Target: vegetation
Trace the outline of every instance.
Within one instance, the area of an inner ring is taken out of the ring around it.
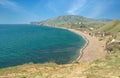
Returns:
[[[90,63],[78,63],[63,65],[58,65],[54,63],[37,64],[26,64],[21,66],[6,68],[0,70],[0,76],[6,76],[12,78],[119,78],[120,76],[120,51],[117,52],[112,54],[108,54],[105,58],[95,60],[94,62]]]
[[[89,69],[87,71],[86,69],[87,75],[88,76],[90,76],[87,78],[98,78],[96,77],[105,78],[119,78],[120,76],[120,72],[119,74],[120,70],[120,67],[119,69],[120,63],[120,59],[119,61],[120,57],[120,52],[115,53],[110,55],[107,55],[105,58],[101,59],[99,59],[95,61],[91,64]]]
[[[103,41],[103,39],[106,40],[106,49],[107,51],[112,53],[115,52],[119,51],[120,49],[120,20],[113,20],[113,21],[105,25],[94,31],[94,34],[95,32],[96,36],[99,36],[101,40],[102,39]]]
[[[19,77],[22,78],[28,78],[25,76],[21,76],[23,77]]]
[[[120,31],[120,20],[113,20],[113,21],[107,24],[99,29],[97,30],[100,32],[104,32],[115,33],[119,33]]]
[[[99,59],[94,61],[85,72],[88,78],[99,78],[97,77],[102,78],[120,78],[120,76],[118,72],[120,72],[120,67],[119,69],[120,63],[120,42],[119,44],[120,38],[120,20],[113,20],[113,21],[101,27],[97,30],[93,31],[92,32],[96,34],[97,33],[96,37],[97,35],[101,35],[98,37],[102,39],[102,40],[106,40],[107,44],[106,42],[106,50],[109,51],[105,58]],[[114,42],[113,40],[114,38]]]
[[[39,22],[35,22],[35,24],[45,25],[52,26],[57,26],[64,27],[62,26],[66,27],[70,27],[75,25],[77,28],[78,27],[80,26],[76,26],[76,25],[80,25],[82,23],[86,25],[87,26],[92,26],[96,27],[97,26],[101,26],[108,22],[108,20],[104,21],[106,20],[97,20],[89,18],[88,18],[81,16],[71,15],[67,15],[65,16],[61,16],[54,18],[49,19]]]

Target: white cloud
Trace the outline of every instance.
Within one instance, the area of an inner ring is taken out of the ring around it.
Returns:
[[[69,14],[77,14],[79,10],[80,12],[85,5],[86,3],[86,0],[75,0],[68,11],[66,12]]]

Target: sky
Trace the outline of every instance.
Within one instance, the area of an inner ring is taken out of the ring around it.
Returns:
[[[120,0],[0,0],[0,24],[23,24],[30,23],[32,21],[39,21],[44,20],[46,19],[55,17],[65,15],[78,15],[91,18],[98,19],[120,19]]]

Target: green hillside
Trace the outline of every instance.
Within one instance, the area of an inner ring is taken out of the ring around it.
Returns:
[[[120,20],[113,20],[113,21],[100,28],[98,31],[103,32],[105,32],[116,33],[120,32]]]
[[[94,26],[98,25],[101,26],[107,22],[109,21],[105,20],[107,21],[103,20],[96,20],[91,18],[87,18],[82,16],[72,15],[68,15],[64,16],[60,16],[55,18],[51,18],[43,21],[37,22],[32,22],[32,24],[46,25],[49,26],[62,26],[66,27],[74,25],[76,26],[77,24],[79,26],[81,23],[86,25],[87,26]]]

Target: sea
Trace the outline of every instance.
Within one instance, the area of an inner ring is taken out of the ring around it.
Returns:
[[[85,44],[86,43],[83,37],[77,34],[67,30],[58,28],[51,27],[39,25],[20,24],[0,24],[0,68],[3,68],[8,67],[21,65],[31,63],[39,64],[53,62],[59,64],[66,64],[70,63],[74,61],[78,58],[80,54],[80,50]]]

